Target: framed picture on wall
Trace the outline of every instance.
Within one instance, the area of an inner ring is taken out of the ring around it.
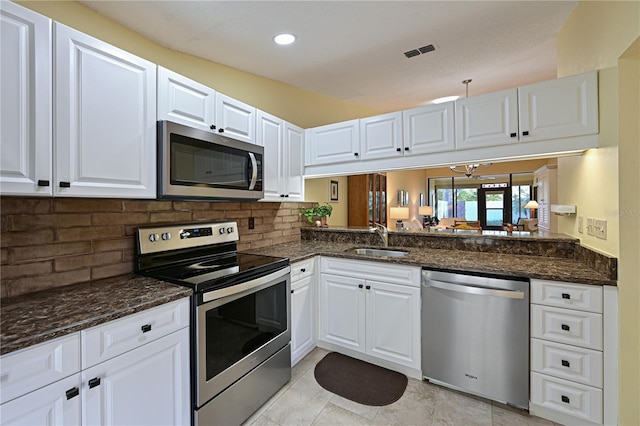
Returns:
[[[338,202],[339,200],[339,190],[338,181],[332,180],[330,180],[330,189],[329,187],[330,195],[329,200],[333,202]]]

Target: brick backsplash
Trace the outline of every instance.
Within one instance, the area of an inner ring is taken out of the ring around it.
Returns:
[[[301,206],[309,207],[312,203],[232,202],[215,203],[211,202],[155,201],[119,199],[2,197],[0,201],[1,235],[0,297],[5,298],[61,286],[94,280],[133,272],[135,227],[142,225],[198,221],[215,221],[230,220],[238,222],[239,233],[238,250],[244,250],[300,240],[300,229],[306,222],[297,215]],[[248,230],[249,217],[254,217],[255,229]]]

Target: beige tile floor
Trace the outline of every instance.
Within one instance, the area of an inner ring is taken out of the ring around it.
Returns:
[[[524,426],[544,425],[553,426],[552,422],[523,413],[518,412],[502,405],[483,399],[469,396],[418,380],[410,378],[405,392],[399,400],[387,406],[375,407],[358,404],[334,394],[324,389],[314,380],[314,366],[329,352],[320,348],[316,348],[293,368],[291,381],[245,422],[245,426],[326,425],[424,425],[430,426],[451,425]]]

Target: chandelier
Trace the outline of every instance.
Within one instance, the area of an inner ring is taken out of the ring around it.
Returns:
[[[481,163],[477,164],[457,165],[449,167],[452,172],[464,174],[469,178],[473,175],[474,172],[481,171],[486,169],[492,165],[492,163]]]

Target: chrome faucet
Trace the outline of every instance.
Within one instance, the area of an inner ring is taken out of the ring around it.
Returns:
[[[371,228],[371,232],[372,231],[376,233],[381,237],[383,244],[384,248],[388,246],[388,231],[387,227],[383,225],[378,223],[374,223],[375,227]]]

